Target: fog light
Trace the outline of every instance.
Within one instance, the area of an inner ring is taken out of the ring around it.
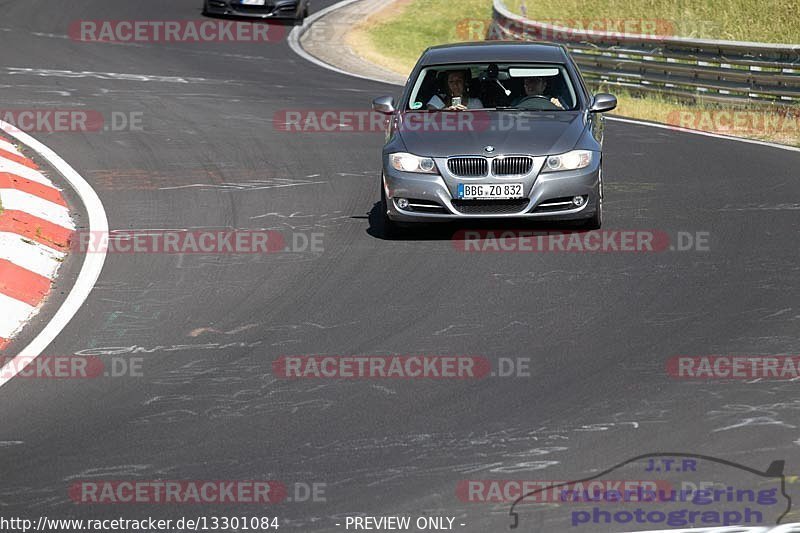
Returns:
[[[409,201],[405,198],[401,198],[397,200],[397,204],[398,208],[402,209],[406,209],[409,205]]]
[[[584,199],[583,196],[576,196],[572,199],[572,203],[577,207],[581,207],[584,203]]]

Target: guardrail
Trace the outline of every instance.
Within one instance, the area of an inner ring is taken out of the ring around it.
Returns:
[[[792,45],[694,39],[670,36],[612,33],[562,27],[527,19],[510,11],[501,0],[494,0],[492,21],[486,40],[518,40],[552,42],[565,45],[579,66],[587,82],[594,86],[606,85],[623,87],[634,93],[656,92],[670,94],[684,99],[703,100],[723,103],[789,105],[800,103],[800,44]]]

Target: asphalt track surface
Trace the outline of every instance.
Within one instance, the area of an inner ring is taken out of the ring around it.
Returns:
[[[290,134],[273,129],[272,114],[286,108],[365,109],[374,96],[397,93],[398,88],[339,75],[303,61],[284,44],[227,43],[118,45],[78,43],[64,37],[73,19],[199,19],[197,0],[141,1],[73,0],[55,10],[52,0],[0,1],[0,83],[5,107],[68,107],[144,113],[143,132],[34,134],[84,175],[102,197],[112,229],[232,227],[323,233],[324,252],[240,256],[110,255],[95,291],[46,354],[106,353],[110,347],[143,347],[143,377],[88,380],[13,380],[1,389],[0,501],[4,515],[94,518],[206,515],[278,516],[287,530],[340,531],[335,525],[347,514],[449,514],[467,524],[461,531],[503,531],[508,527],[508,505],[465,504],[454,496],[459,480],[493,478],[574,479],[645,452],[670,451],[705,453],[763,469],[774,459],[785,459],[787,474],[798,472],[800,409],[795,382],[714,383],[672,380],[664,373],[665,360],[674,355],[799,353],[798,153],[634,125],[608,122],[605,142],[606,228],[709,232],[710,251],[647,253],[461,253],[450,240],[454,228],[433,229],[398,242],[380,239],[376,211],[381,133]],[[273,378],[271,362],[280,355],[421,353],[531,358],[531,377],[460,381],[281,380]],[[285,503],[273,507],[172,505],[74,505],[66,493],[71,483],[84,479],[272,479],[326,484],[325,502]],[[19,68],[203,78],[189,83],[73,77],[15,70]]]

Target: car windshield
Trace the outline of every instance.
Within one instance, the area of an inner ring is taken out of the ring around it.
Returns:
[[[575,89],[563,64],[515,63],[508,64],[484,63],[477,64],[443,65],[424,68],[414,82],[406,108],[410,111],[423,111],[492,109],[538,111],[566,111],[576,109],[578,102]]]

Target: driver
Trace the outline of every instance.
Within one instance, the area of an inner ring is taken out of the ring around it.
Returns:
[[[524,94],[515,100],[511,105],[515,106],[524,100],[529,97],[542,97],[547,98],[544,92],[547,87],[547,81],[544,77],[538,76],[533,76],[524,78]],[[560,109],[564,109],[563,105],[559,99],[555,97],[550,97],[549,101]]]
[[[466,89],[467,71],[463,70],[448,71],[447,80],[447,91],[446,102],[443,102],[439,95],[435,95],[428,101],[427,106],[429,110],[462,111],[469,109],[478,109],[483,108],[483,104],[479,98],[466,97]],[[454,97],[461,97],[461,104],[453,105],[452,102]]]

